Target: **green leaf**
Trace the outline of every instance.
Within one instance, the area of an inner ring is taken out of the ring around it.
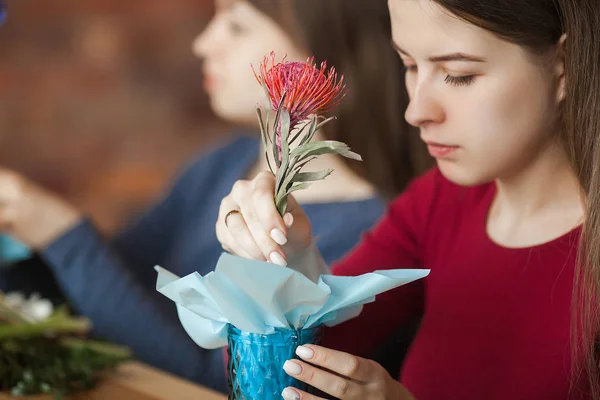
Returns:
[[[287,208],[288,200],[288,196],[295,191],[305,189],[312,185],[311,183],[302,183],[293,186],[286,191],[282,196],[276,196],[276,206],[281,216],[285,214]]]
[[[307,159],[305,159],[301,162],[296,165],[295,167],[295,171],[298,172],[306,165],[312,161],[317,157],[315,156],[314,156]]]
[[[288,141],[290,126],[290,116],[287,110],[283,109],[279,110],[281,123],[281,140],[282,156],[282,160],[276,175],[276,186],[275,193],[279,193],[283,183],[285,179],[290,173],[289,168],[290,154]]]
[[[263,145],[266,149],[268,143],[267,142],[267,135],[266,133],[263,119],[261,109],[262,108],[258,107],[256,109],[261,135]]]
[[[287,191],[292,183],[293,180],[298,173],[299,170],[295,170],[292,168],[288,168],[287,172],[285,173],[283,177],[283,181],[279,184],[276,185],[276,195],[280,197],[284,197]]]
[[[312,185],[312,183],[301,183],[293,186],[286,192],[284,196],[286,197],[288,196],[295,191],[300,190],[306,189]]]
[[[307,121],[298,131],[289,142],[289,144],[293,144],[303,133],[307,126],[311,125],[311,121]]]
[[[281,112],[283,109],[284,111],[283,104],[287,95],[287,93],[284,93],[278,105],[274,123],[273,125],[273,129],[276,130],[277,130],[278,124],[280,117]]]
[[[281,119],[280,117],[281,125],[281,137],[282,153],[283,153],[282,157],[289,157],[289,144],[288,140],[290,132],[290,115],[287,110],[283,109],[281,112]]]
[[[261,110],[260,108],[257,108],[257,114],[259,122],[260,129],[263,146],[265,150],[265,155],[268,167],[270,171],[274,174],[273,170],[268,153],[268,149],[267,132],[266,132],[264,123]]]
[[[362,161],[361,156],[351,151],[349,147],[344,143],[337,141],[333,141],[324,141],[312,143],[307,143],[300,146],[293,150],[291,154],[292,157],[297,157],[302,160],[308,157],[326,154],[336,154],[351,159]]]
[[[279,168],[281,164],[280,164],[278,152],[277,148],[276,139],[277,131],[273,130],[271,137],[272,154],[276,167]]]
[[[300,146],[310,142],[314,136],[316,132],[316,128],[318,119],[317,117],[314,117],[310,125],[309,133],[301,140],[300,145]]]
[[[294,171],[289,173],[284,180],[283,183],[277,192],[278,197],[283,197],[289,190],[291,185],[295,183],[312,182],[324,179],[328,177],[333,171],[333,169],[331,169],[315,172],[309,172],[303,173],[299,172],[301,168],[299,168]]]
[[[283,196],[283,197],[276,199],[276,206],[280,215],[284,215],[287,209],[287,196]]]
[[[275,173],[273,169],[269,158],[268,152],[269,151],[265,150],[265,159],[266,157],[268,167],[270,171],[274,176],[275,174]]]
[[[274,123],[273,124],[272,144],[273,146],[273,154],[275,161],[277,167],[280,168],[281,164],[278,153],[277,148],[277,142],[276,137],[281,115],[283,108],[283,104],[286,97],[286,93],[284,93],[278,105]]]
[[[261,84],[265,93],[267,99],[268,109],[267,107],[266,118],[266,123],[265,125],[266,129],[265,133],[268,139],[272,144],[270,134],[269,136],[270,117],[272,106],[271,100],[269,95],[267,87],[261,77]]]
[[[312,182],[322,180],[328,177],[333,171],[333,169],[328,169],[323,171],[313,172],[297,173],[292,181],[293,183],[300,182]]]

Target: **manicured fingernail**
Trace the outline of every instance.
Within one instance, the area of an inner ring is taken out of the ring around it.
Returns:
[[[284,245],[287,243],[287,239],[283,232],[281,230],[277,229],[273,229],[270,233],[270,234],[272,238],[276,243],[280,245]]]
[[[285,259],[277,252],[272,252],[274,253],[271,253],[269,258],[272,263],[282,266],[287,266],[287,263]]]
[[[282,393],[282,395],[283,399],[288,400],[300,400],[300,396],[297,392],[290,388],[285,388]]]
[[[302,369],[301,365],[295,362],[289,360],[284,363],[283,368],[288,374],[293,375],[299,375],[302,371]]]
[[[296,354],[303,359],[312,359],[314,355],[314,351],[310,348],[303,346],[299,346],[296,350]]]
[[[291,227],[294,221],[293,215],[290,213],[286,213],[283,219],[285,224],[288,228]]]

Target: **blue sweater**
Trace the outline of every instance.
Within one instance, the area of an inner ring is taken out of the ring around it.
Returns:
[[[44,250],[41,254],[60,290],[76,310],[92,320],[95,336],[130,346],[140,360],[218,390],[226,392],[225,372],[221,351],[201,349],[190,339],[181,326],[173,303],[155,290],[156,275],[153,266],[160,265],[181,277],[196,271],[203,275],[213,270],[222,251],[214,232],[214,228],[221,200],[229,193],[234,182],[244,177],[253,165],[259,151],[259,141],[249,138],[238,138],[194,162],[183,172],[166,197],[112,240],[105,240],[88,220],[83,221]],[[374,198],[364,201],[337,203],[309,204],[304,209],[313,224],[314,234],[320,238],[317,243],[326,261],[330,263],[344,255],[358,242],[363,231],[371,227],[383,213],[384,205],[382,200]],[[0,280],[4,288],[19,290],[17,281],[28,282],[43,274],[25,270],[0,273]],[[41,292],[47,291],[46,281],[37,283]],[[15,275],[27,275],[19,280]]]

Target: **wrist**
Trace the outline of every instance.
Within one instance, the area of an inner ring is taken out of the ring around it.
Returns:
[[[81,221],[82,217],[81,213],[73,206],[59,198],[47,193],[41,192],[35,194],[35,190],[25,202],[27,206],[17,225],[15,227],[15,234],[25,243],[35,250],[40,250],[45,248],[75,226]]]

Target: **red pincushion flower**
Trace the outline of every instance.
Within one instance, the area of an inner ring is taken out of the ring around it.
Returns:
[[[347,93],[343,75],[339,77],[333,66],[327,72],[327,62],[322,62],[319,68],[314,62],[314,57],[309,58],[306,62],[285,62],[275,63],[275,53],[271,52],[269,57],[265,57],[260,66],[260,77],[254,72],[257,81],[265,86],[269,96],[273,110],[276,111],[284,95],[285,99],[282,106],[290,115],[290,125],[292,129],[300,122],[307,119],[313,114],[326,112],[336,107]],[[278,131],[276,139],[279,154],[281,151],[281,137]]]
[[[290,113],[291,128],[299,122],[308,118],[312,114],[325,112],[335,108],[346,94],[343,75],[339,78],[333,66],[328,71],[326,62],[321,63],[320,68],[314,64],[314,57],[310,58],[305,62],[282,62],[275,64],[275,53],[271,52],[270,57],[266,57],[260,67],[260,77],[254,72],[258,82],[265,85],[272,104],[273,110],[276,110],[285,93],[286,97],[282,107]]]

